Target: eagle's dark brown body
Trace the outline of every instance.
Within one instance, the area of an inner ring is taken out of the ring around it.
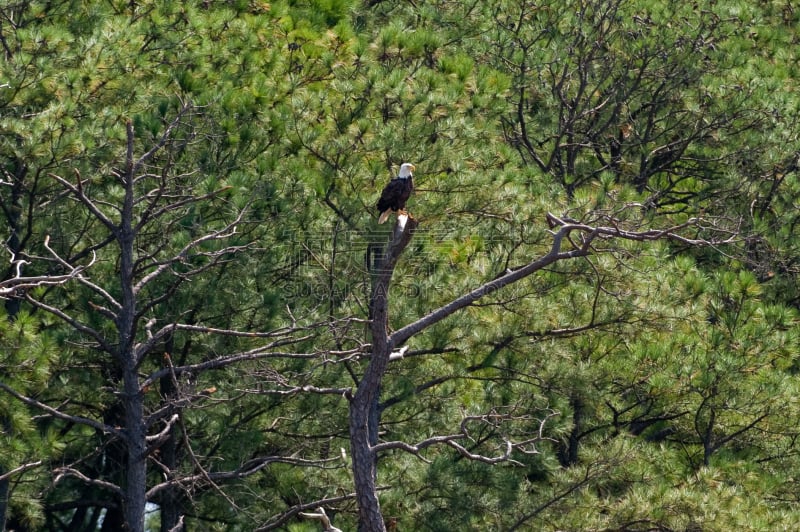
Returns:
[[[377,209],[381,214],[388,210],[394,211],[403,210],[413,190],[413,177],[395,178],[390,181],[383,190],[380,198],[377,203]]]
[[[385,222],[391,212],[403,211],[410,196],[414,188],[412,173],[415,169],[414,165],[405,162],[400,169],[399,175],[388,183],[383,190],[376,206],[379,213],[379,218],[378,223],[381,224]]]

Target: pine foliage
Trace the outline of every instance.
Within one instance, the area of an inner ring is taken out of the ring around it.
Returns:
[[[0,336],[0,529],[110,530],[125,525],[133,440],[144,444],[145,478],[137,493],[147,502],[146,529],[317,530],[323,518],[344,531],[357,529],[347,403],[370,365],[370,303],[378,258],[393,229],[375,224],[375,200],[402,161],[416,164],[416,191],[408,206],[419,225],[395,269],[387,300],[390,333],[548,253],[554,241],[548,213],[567,223],[639,231],[681,227],[683,239],[597,237],[586,254],[554,264],[484,297],[394,347],[376,404],[377,484],[385,527],[398,530],[786,530],[798,528],[798,315],[800,163],[797,41],[800,12],[789,0],[674,3],[639,0],[356,2],[350,0],[182,2],[13,1],[0,9],[0,196],[4,261],[0,291],[5,303]],[[131,396],[141,399],[140,435],[131,424]],[[51,280],[7,290],[21,276]],[[725,245],[691,245],[716,234]],[[125,301],[133,301],[130,330],[124,323]],[[438,436],[452,439],[409,448]]]

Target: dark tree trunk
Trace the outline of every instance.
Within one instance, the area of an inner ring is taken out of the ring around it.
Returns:
[[[113,508],[108,508],[103,517],[103,523],[100,532],[118,532],[125,529],[125,517],[122,508],[115,507]],[[95,511],[97,514],[97,509]]]
[[[144,523],[146,483],[146,431],[144,423],[144,415],[143,398],[139,390],[138,381],[134,370],[133,377],[126,375],[125,382],[125,415],[128,440],[127,475],[125,488],[124,512],[127,529],[133,532],[140,532],[144,530]]]
[[[170,487],[165,489],[159,501],[160,511],[161,532],[167,532],[183,529],[179,526],[183,512],[182,507],[181,495],[178,489],[174,487]],[[160,448],[161,455],[164,465],[168,467],[171,471],[177,471],[177,465],[178,443],[180,436],[179,429],[176,423],[170,430],[169,437]]]
[[[385,532],[386,528],[382,516],[377,490],[377,457],[372,447],[377,441],[379,418],[378,402],[382,379],[387,368],[392,348],[387,331],[388,310],[388,291],[394,268],[402,252],[410,241],[417,222],[409,217],[404,225],[397,223],[386,252],[376,266],[373,277],[373,284],[370,308],[372,344],[372,353],[370,362],[360,383],[350,402],[350,437],[352,465],[356,496],[359,512],[359,522],[358,531],[363,532]]]
[[[136,321],[136,301],[134,271],[135,256],[134,201],[133,124],[129,121],[127,125],[128,149],[124,181],[125,195],[121,211],[120,222],[116,235],[120,249],[120,270],[121,306],[116,324],[119,332],[118,356],[123,375],[123,397],[127,446],[127,475],[124,490],[124,511],[126,526],[131,532],[143,532],[144,522],[146,483],[146,430],[143,392],[140,388],[137,354],[135,347]]]

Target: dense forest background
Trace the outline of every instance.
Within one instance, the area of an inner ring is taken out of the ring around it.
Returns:
[[[782,530],[800,529],[800,360],[798,332],[800,234],[800,9],[790,0],[555,0],[448,1],[336,0],[175,2],[156,0],[4,0],[0,8],[0,193],[3,239],[0,324],[0,521],[8,530],[319,530],[329,525],[344,530]],[[415,163],[414,234],[406,233],[383,300],[388,335],[375,343],[376,261],[400,233],[376,224],[375,200],[402,162]],[[380,522],[370,521],[369,504],[351,461],[357,440],[356,399],[363,398]],[[440,320],[418,321],[440,308]],[[474,295],[458,310],[447,304]]]

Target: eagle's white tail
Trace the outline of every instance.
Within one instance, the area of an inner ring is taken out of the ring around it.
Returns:
[[[389,216],[391,212],[391,209],[388,209],[381,213],[381,214],[378,220],[378,224],[382,224],[385,223]]]

